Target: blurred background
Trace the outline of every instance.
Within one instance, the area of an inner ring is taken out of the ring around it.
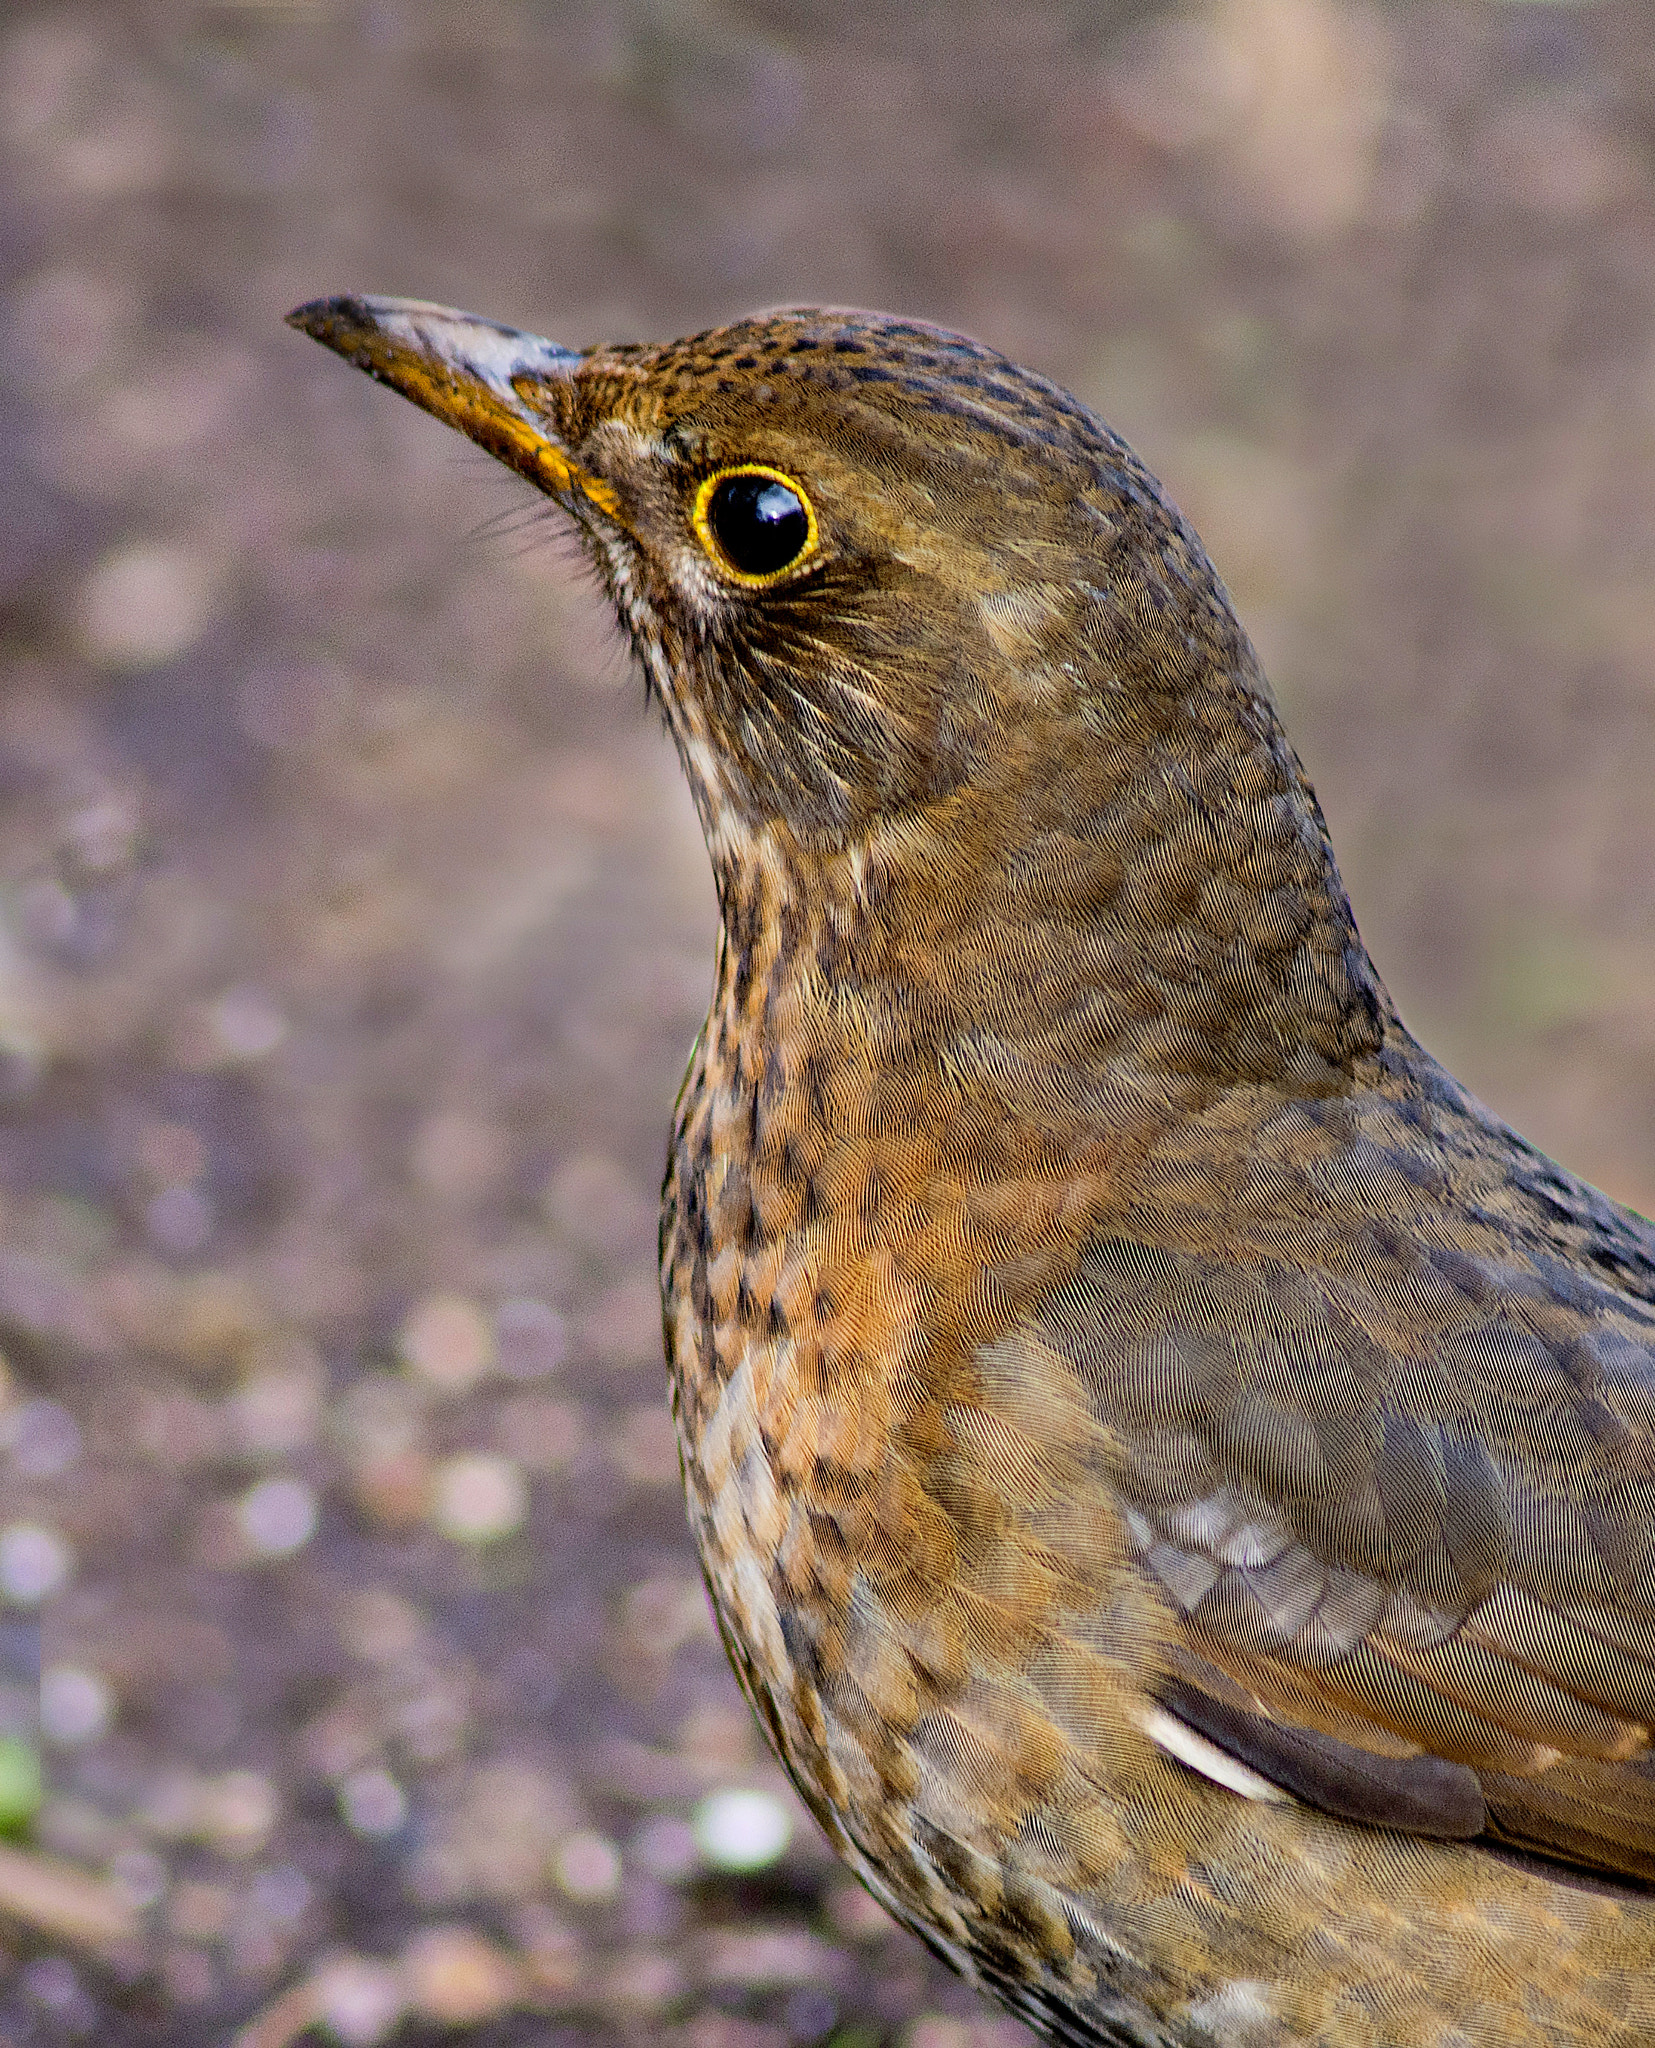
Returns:
[[[671,1099],[711,981],[712,891],[678,772],[592,589],[514,479],[281,324],[293,303],[350,288],[446,299],[573,343],[677,334],[777,300],[859,301],[964,326],[1074,388],[1130,438],[1200,527],[1264,654],[1329,816],[1365,933],[1412,1026],[1503,1114],[1623,1200],[1655,1208],[1655,9],[1644,0],[1188,0],[915,0],[12,0],[0,20],[0,1855],[0,2043],[208,2044],[665,2041],[696,2048],[1009,2048],[1020,2030],[993,2019],[841,1877],[757,1744],[711,1630],[682,1521],[653,1300],[654,1209]]]

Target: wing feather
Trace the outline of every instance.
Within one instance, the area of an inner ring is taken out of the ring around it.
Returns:
[[[1032,1317],[1032,1334],[1070,1362],[1118,1452],[1110,1478],[1143,1562],[1179,1618],[1197,1669],[1226,1673],[1231,1698],[1184,1674],[1171,1709],[1289,1788],[1354,1818],[1359,1807],[1408,1827],[1453,1780],[1408,1782],[1397,1747],[1482,1776],[1493,1839],[1622,1876],[1655,1875],[1655,1230],[1534,1153],[1443,1078],[1436,1092],[1257,1107],[1243,1171],[1220,1171],[1244,1124],[1233,1099],[1213,1111],[1206,1154],[1199,1119],[1143,1168],[1142,1189]]]

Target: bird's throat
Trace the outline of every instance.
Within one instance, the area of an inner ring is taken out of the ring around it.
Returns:
[[[1340,1090],[1378,1050],[1396,1019],[1357,933],[1315,802],[1290,752],[1259,748],[1220,779],[1154,764],[1139,772],[1099,778],[1080,804],[1066,788],[962,789],[825,853],[778,824],[726,835],[714,850],[723,925],[711,1029],[757,1030],[781,1062],[870,1063],[884,1073],[912,1068],[918,1092],[943,1104],[986,1092],[1029,1114],[1098,1129],[1118,1116],[1124,1086],[1176,1116],[1237,1085],[1319,1095]]]

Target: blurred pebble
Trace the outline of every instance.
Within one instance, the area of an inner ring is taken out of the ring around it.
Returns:
[[[211,1236],[214,1219],[211,1203],[202,1191],[192,1186],[169,1186],[153,1197],[145,1211],[145,1229],[150,1240],[159,1251],[184,1256],[201,1250]]]
[[[65,848],[85,875],[105,877],[119,874],[133,864],[140,817],[135,799],[125,794],[108,793],[79,806],[65,819],[61,834]]]
[[[399,1375],[377,1371],[365,1374],[346,1389],[338,1408],[338,1422],[352,1456],[385,1456],[399,1452],[419,1442],[424,1428],[415,1392]]]
[[[583,1342],[598,1360],[611,1368],[624,1369],[645,1365],[658,1368],[661,1360],[661,1314],[658,1284],[652,1269],[641,1267],[606,1291],[592,1306],[580,1323]]]
[[[531,1470],[556,1473],[572,1464],[587,1443],[586,1416],[577,1404],[537,1395],[522,1395],[503,1402],[495,1415],[496,1438]]]
[[[684,1972],[677,1962],[657,1948],[636,1948],[617,1955],[610,1966],[604,1988],[604,2002],[636,2017],[655,2012],[679,1999],[685,1992]]]
[[[796,1984],[830,1981],[845,1973],[845,1960],[836,1948],[801,1926],[777,1925],[716,1929],[710,1935],[703,1969],[709,1982],[758,1990]]]
[[[921,2014],[910,2023],[903,2036],[903,2048],[971,2048],[970,2029],[963,2021],[939,2014]]]
[[[568,1351],[568,1332],[563,1318],[543,1300],[518,1296],[501,1303],[495,1315],[495,1339],[500,1371],[512,1379],[532,1379],[555,1372],[564,1364]]]
[[[215,1572],[239,1570],[248,1564],[253,1556],[233,1503],[221,1500],[207,1502],[201,1507],[188,1554],[192,1563]]]
[[[542,1197],[542,1209],[552,1227],[579,1250],[615,1258],[642,1255],[654,1240],[656,1206],[629,1171],[610,1155],[586,1152],[570,1159],[557,1171]]]
[[[211,1999],[217,1987],[211,1959],[201,1948],[177,1942],[167,1948],[161,1958],[160,1974],[162,1987],[170,2004],[187,2008],[204,2004]]]
[[[849,1879],[833,1882],[827,1890],[825,1904],[828,1920],[836,1934],[845,1939],[861,1941],[885,1938],[893,1932],[893,1923],[889,1914],[861,1884]]]
[[[0,1448],[8,1452],[13,1466],[20,1476],[36,1480],[52,1480],[68,1472],[80,1459],[83,1447],[80,1429],[73,1416],[61,1404],[44,1396],[22,1401],[0,1414]]]
[[[476,1892],[502,1899],[524,1899],[543,1889],[550,1860],[577,1826],[582,1814],[568,1785],[559,1776],[518,1759],[491,1762],[469,1774],[459,1806],[449,1814],[446,1831],[429,1846],[440,1853],[425,1866],[426,1895],[432,1902]]]
[[[421,1646],[427,1627],[425,1616],[414,1603],[383,1587],[364,1587],[349,1594],[341,1601],[337,1624],[341,1644],[348,1650],[371,1663],[396,1663]]]
[[[37,1727],[37,1684],[25,1685],[0,1679],[0,1737],[13,1736],[32,1737]]]
[[[42,1731],[48,1741],[65,1748],[92,1743],[105,1735],[114,1718],[114,1699],[105,1681],[94,1672],[78,1666],[63,1664],[49,1666],[41,1676],[39,1713]]]
[[[166,1895],[170,1873],[166,1861],[152,1851],[137,1847],[128,1847],[118,1851],[109,1861],[108,1875],[135,1910],[146,1911]]]
[[[423,1450],[411,1448],[400,1452],[372,1455],[358,1463],[353,1476],[356,1499],[366,1514],[385,1528],[394,1531],[410,1530],[425,1519],[431,1503],[433,1476],[432,1462]]]
[[[62,2020],[68,2021],[85,2002],[79,1980],[72,1965],[64,1957],[47,1955],[35,1958],[24,1966],[20,1979],[22,1991],[30,2001]]]
[[[147,1279],[138,1282],[135,1294],[150,1293],[144,1337],[155,1350],[179,1360],[189,1371],[217,1381],[239,1358],[250,1343],[268,1330],[270,1320],[263,1300],[248,1278],[218,1268],[181,1276],[153,1267]]]
[[[665,1403],[658,1400],[632,1407],[622,1416],[610,1446],[614,1461],[624,1477],[634,1486],[676,1485],[680,1474],[679,1446],[675,1424]]]
[[[353,684],[347,672],[321,658],[288,659],[279,656],[251,662],[245,670],[236,699],[237,720],[243,732],[262,746],[281,749],[302,749],[329,712],[346,698]]]
[[[238,384],[247,374],[246,358],[219,337],[212,340],[200,335],[169,335],[158,351],[159,359],[135,366],[135,372],[107,397],[99,416],[99,428],[115,443],[138,458],[164,457],[200,441],[221,423],[234,400]]]
[[[521,1467],[511,1460],[488,1453],[463,1453],[441,1462],[436,1469],[431,1520],[440,1533],[455,1541],[481,1544],[501,1540],[522,1527],[529,1505],[528,1485]]]
[[[753,1716],[744,1708],[707,1700],[685,1717],[676,1734],[676,1746],[684,1756],[703,1766],[717,1766],[730,1776],[750,1766],[757,1752]]]
[[[260,1557],[279,1558],[292,1555],[312,1539],[318,1527],[319,1507],[315,1491],[304,1481],[291,1477],[273,1477],[256,1483],[242,1496],[236,1510],[238,1526],[252,1551]]]
[[[36,875],[21,883],[15,893],[16,918],[22,935],[30,946],[43,952],[72,957],[80,923],[80,911],[74,894],[62,880],[54,876]]]
[[[346,1697],[307,1725],[302,1736],[301,1749],[311,1769],[323,1777],[339,1780],[352,1770],[365,1765],[378,1750],[381,1732],[367,1702],[357,1693],[348,1693]]]
[[[661,1574],[636,1584],[626,1595],[622,1609],[624,1630],[637,1648],[656,1656],[670,1656],[685,1642],[698,1635],[711,1639],[716,1629],[703,1583],[678,1574]]]
[[[415,1180],[435,1195],[452,1202],[476,1201],[502,1176],[511,1161],[505,1136],[494,1125],[461,1113],[443,1113],[428,1120],[417,1133],[409,1158]]]
[[[354,1383],[331,1413],[361,1502],[374,1517],[401,1528],[423,1519],[428,1509],[433,1465],[425,1446],[425,1420],[417,1390],[401,1375],[373,1372]]]
[[[282,1865],[274,1868],[259,1870],[248,1889],[246,1903],[249,1913],[256,1918],[287,1928],[297,1925],[308,1909],[314,1895],[310,1882],[298,1868],[292,1865]]]
[[[628,1845],[627,1856],[648,1874],[665,1883],[680,1883],[693,1876],[700,1865],[700,1854],[693,1829],[687,1821],[677,1815],[658,1815],[644,1822],[633,1835]]]
[[[268,1984],[283,1973],[290,1959],[293,1943],[290,1935],[266,1922],[242,1912],[238,1917],[227,1939],[227,1958],[230,1974],[241,1986]]]
[[[312,1443],[321,1425],[326,1369],[313,1343],[295,1333],[282,1333],[257,1342],[248,1356],[245,1378],[226,1403],[226,1420],[242,1451],[253,1456],[289,1453]]]
[[[358,1835],[377,1839],[396,1834],[404,1825],[408,1816],[408,1801],[400,1785],[383,1767],[371,1766],[350,1773],[340,1785],[338,1795],[341,1812],[348,1826]]]
[[[408,1529],[424,1519],[430,1503],[432,1468],[421,1442],[424,1426],[416,1392],[403,1377],[387,1372],[368,1373],[348,1388],[334,1411],[360,1505],[373,1519],[392,1529]]]
[[[168,1928],[183,1941],[200,1943],[218,1941],[228,1927],[235,1904],[234,1895],[226,1885],[191,1879],[179,1883],[172,1891],[166,1917]]]
[[[185,652],[204,633],[210,614],[210,588],[204,564],[197,555],[177,546],[135,542],[106,557],[87,578],[77,604],[77,625],[83,649],[93,662],[113,668],[140,669],[159,665]]]
[[[429,1668],[421,1674],[420,1689],[402,1700],[391,1717],[391,1729],[412,1758],[421,1763],[437,1764],[453,1756],[464,1742],[470,1716],[462,1684],[452,1675],[444,1676]]]
[[[216,1458],[223,1452],[225,1415],[218,1405],[177,1387],[141,1394],[135,1436],[146,1455],[161,1466],[181,1471]]]
[[[288,1020],[272,998],[256,987],[240,984],[225,991],[208,1007],[207,1022],[214,1039],[226,1058],[249,1063],[265,1056],[280,1044],[288,1032]]]
[[[279,1816],[280,1806],[275,1786],[263,1773],[249,1769],[236,1769],[225,1773],[208,1787],[202,1819],[207,1837],[223,1853],[239,1857],[255,1854],[264,1846]]]
[[[15,1523],[0,1531],[0,1597],[20,1606],[36,1606],[53,1597],[67,1585],[74,1572],[74,1554],[66,1539],[55,1529],[43,1524]]]
[[[439,1393],[456,1396],[469,1392],[495,1365],[494,1333],[480,1306],[465,1296],[441,1294],[430,1296],[416,1304],[405,1319],[398,1340],[399,1355],[411,1371]]]
[[[695,1842],[708,1863],[719,1869],[737,1873],[761,1869],[777,1861],[784,1853],[792,1836],[792,1818],[778,1797],[762,1790],[735,1788],[712,1792],[697,1805],[692,1823]]]
[[[403,1953],[402,1966],[409,2004],[418,2015],[443,2026],[470,2026],[497,2017],[515,2003],[522,1987],[521,1970],[506,1952],[474,1930],[463,1926],[430,1926],[416,1935]]]
[[[622,1862],[618,1847],[607,1837],[595,1831],[584,1830],[569,1836],[559,1847],[553,1860],[553,1874],[561,1889],[571,1898],[584,1903],[601,1903],[614,1898],[620,1889]]]
[[[543,1900],[535,1899],[523,1903],[513,1915],[512,1935],[524,1961],[532,1990],[558,1995],[575,1987],[584,1979],[584,1958],[579,1938],[573,1929]]]
[[[402,1888],[415,1902],[426,1908],[450,1907],[471,1900],[480,1888],[471,1882],[471,1873],[465,1860],[450,1843],[439,1841],[422,1841],[413,1846],[403,1865]]]
[[[34,1831],[37,1844],[69,1860],[87,1864],[104,1863],[123,1839],[119,1825],[102,1807],[88,1799],[60,1793],[49,1797],[40,1810]]]
[[[1017,2048],[1028,2038],[1015,2022],[990,2020],[971,2022],[936,2012],[917,2015],[903,2034],[903,2048],[1003,2048]]]
[[[41,1807],[44,1794],[44,1782],[38,1753],[32,1745],[19,1737],[0,1735],[0,1836],[18,1830],[34,1820]]]
[[[345,2048],[373,2048],[391,2032],[403,2014],[406,2000],[400,1972],[392,1965],[356,1954],[330,1956],[313,1974],[310,1984],[315,2013],[322,2026]]]
[[[805,1986],[794,1993],[787,2001],[783,2015],[784,2024],[791,2038],[797,2041],[811,2042],[823,2039],[835,2027],[839,2014],[839,2004],[832,1994],[818,1986]]]
[[[161,1771],[150,1786],[135,1817],[148,1832],[165,1840],[184,1840],[198,1833],[208,1800],[207,1781],[182,1766]]]
[[[207,1167],[206,1147],[199,1133],[188,1123],[157,1120],[146,1123],[139,1132],[136,1142],[137,1162],[144,1175],[159,1188],[185,1185],[200,1177]]]
[[[102,367],[112,351],[119,333],[135,312],[129,295],[103,275],[63,265],[35,272],[15,289],[10,306],[13,368],[28,376],[43,393],[63,390]]]

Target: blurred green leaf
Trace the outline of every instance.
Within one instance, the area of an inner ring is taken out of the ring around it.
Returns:
[[[43,1801],[44,1785],[38,1753],[30,1744],[17,1737],[0,1737],[0,1836],[21,1834],[34,1819]]]

